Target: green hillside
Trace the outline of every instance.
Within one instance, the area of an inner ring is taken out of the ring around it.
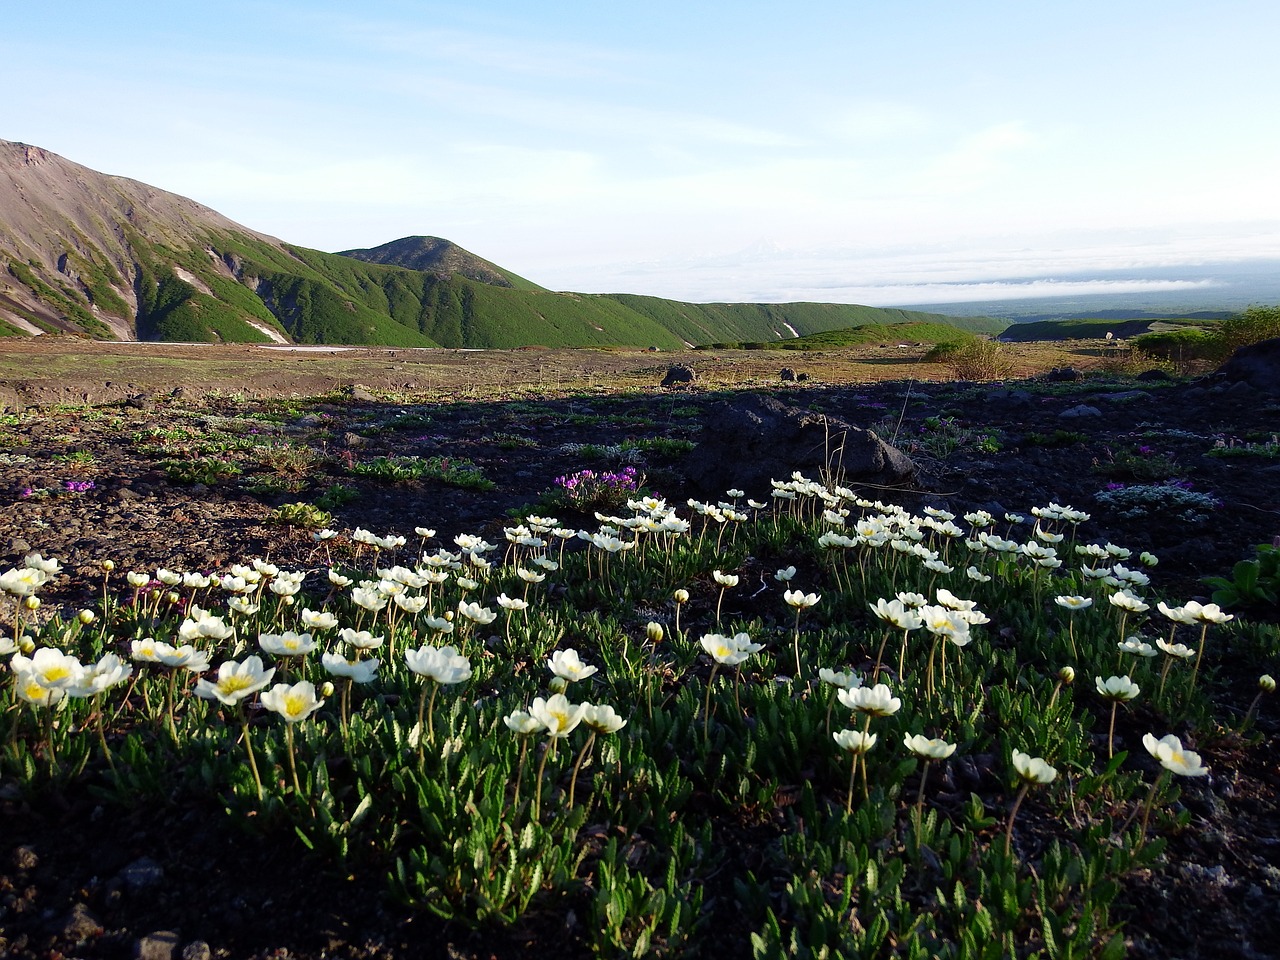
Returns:
[[[1125,339],[1149,333],[1189,327],[1202,328],[1213,326],[1214,321],[1201,318],[1179,317],[1148,317],[1133,318],[1083,318],[1039,320],[1012,324],[1002,332],[999,339],[1010,342],[1055,341],[1078,339],[1103,339],[1110,332],[1114,338]]]
[[[943,323],[924,321],[910,321],[901,323],[868,323],[860,326],[822,332],[784,341],[744,342],[738,345],[744,349],[774,349],[804,351],[831,350],[874,344],[891,344],[906,343],[955,344],[976,339],[977,334]]]

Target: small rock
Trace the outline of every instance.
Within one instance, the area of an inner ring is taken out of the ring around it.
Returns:
[[[796,377],[794,370],[790,368],[783,368],[780,372],[780,378],[782,381],[791,382],[795,381]]]
[[[808,373],[798,373],[796,376],[796,382],[804,382],[808,381],[809,377]]]
[[[87,907],[83,904],[77,903],[72,908],[63,925],[61,933],[62,937],[77,943],[100,935],[103,931],[103,927],[89,912]]]
[[[13,869],[30,872],[36,869],[39,863],[39,859],[33,846],[23,845],[15,848],[12,857]]]
[[[377,397],[373,395],[369,388],[360,384],[353,384],[345,391],[348,397],[354,401],[366,403],[372,403],[377,402]]]
[[[697,377],[696,371],[692,367],[685,365],[672,365],[668,370],[661,383],[662,388],[696,382]]]
[[[140,892],[160,884],[164,878],[164,869],[159,863],[147,857],[143,857],[125,866],[120,872],[119,877],[131,892]]]
[[[178,948],[179,938],[175,931],[154,931],[135,942],[133,950],[134,960],[172,960]]]
[[[210,945],[203,941],[197,940],[187,945],[183,950],[181,954],[181,960],[210,960],[212,953]]]
[[[32,548],[29,542],[23,538],[19,537],[15,537],[10,540],[9,545],[9,553],[15,555],[20,554],[24,555],[31,552]]]
[[[1059,414],[1059,418],[1073,419],[1087,417],[1101,417],[1102,413],[1098,408],[1084,404],[1079,405],[1068,409]]]
[[[1045,375],[1045,379],[1051,382],[1072,382],[1079,381],[1082,377],[1080,372],[1071,367],[1065,367],[1063,368],[1053,368],[1049,373]]]

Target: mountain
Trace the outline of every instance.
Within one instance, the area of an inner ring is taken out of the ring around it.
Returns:
[[[445,239],[426,236],[413,236],[389,242],[374,248],[340,251],[340,255],[370,263],[397,266],[446,278],[455,274],[478,282],[496,286],[539,290],[544,289],[481,258]]]
[[[332,254],[294,245],[243,226],[198,203],[130,179],[95,172],[38,147],[0,140],[0,336],[67,332],[101,339],[195,341],[334,343],[495,348],[524,346],[654,346],[673,350],[696,344],[781,340],[869,323],[947,320],[934,314],[835,304],[694,304],[632,295],[592,295],[549,291],[438,237],[407,237],[375,248]],[[1004,324],[966,318],[965,326],[998,331]]]

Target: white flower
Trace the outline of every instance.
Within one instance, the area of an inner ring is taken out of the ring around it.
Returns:
[[[563,694],[555,694],[548,698],[535,698],[529,710],[529,715],[541,724],[550,738],[557,739],[567,737],[578,725],[585,715],[589,704],[572,705]]]
[[[92,697],[126,680],[132,674],[133,666],[125,662],[115,653],[107,653],[96,663],[85,667],[79,683],[67,692],[73,697]]]
[[[425,645],[415,650],[406,650],[405,657],[408,667],[415,673],[429,678],[442,685],[450,685],[462,682],[470,678],[472,669],[468,658],[462,655],[452,645],[438,648]]]
[[[738,585],[740,579],[738,575],[730,574],[726,574],[717,569],[713,571],[713,577],[717,583],[725,587],[734,587]]]
[[[857,730],[847,729],[833,732],[833,739],[840,748],[855,755],[860,755],[869,751],[876,743],[879,735]]]
[[[800,590],[786,590],[783,595],[785,602],[792,607],[799,609],[805,609],[815,605],[820,601],[820,596],[815,593],[806,594]]]
[[[338,622],[337,617],[329,611],[314,611],[304,607],[299,617],[304,625],[314,630],[325,630],[335,628]]]
[[[732,637],[711,633],[700,638],[700,643],[704,650],[721,665],[736,666],[744,662],[752,654],[763,649],[763,645],[751,643],[748,633],[740,633]]]
[[[1083,610],[1093,605],[1093,599],[1075,595],[1056,596],[1055,603],[1059,606],[1071,611]]]
[[[1199,754],[1184,749],[1179,738],[1172,734],[1167,735],[1157,740],[1151,732],[1143,736],[1143,744],[1150,754],[1158,760],[1165,769],[1182,776],[1205,776],[1209,771],[1203,765]]]
[[[890,689],[886,684],[881,683],[871,687],[860,687],[837,690],[837,697],[843,705],[857,712],[878,717],[887,717],[897,712],[901,706],[901,699],[892,696]]]
[[[330,675],[348,678],[354,682],[363,684],[371,682],[377,674],[380,662],[377,658],[370,658],[350,661],[337,654],[327,652],[322,655],[322,665]]]
[[[1196,655],[1194,650],[1181,643],[1170,643],[1161,638],[1157,638],[1156,644],[1159,650],[1170,656],[1184,659],[1188,659]]]
[[[1127,589],[1122,589],[1109,596],[1109,602],[1114,606],[1126,612],[1139,613],[1144,612],[1149,609],[1149,605]]]
[[[789,566],[783,569],[779,569],[775,572],[774,579],[780,582],[788,582],[796,576],[797,571],[794,566]]]
[[[576,649],[570,648],[562,651],[558,650],[553,652],[547,663],[548,667],[554,675],[570,682],[574,682],[588,678],[598,672],[598,668],[594,666],[583,664]]]
[[[339,632],[339,637],[342,641],[347,642],[357,649],[362,650],[376,649],[382,646],[386,639],[382,636],[375,636],[366,630],[357,631],[351,628],[342,628]]]
[[[266,633],[258,635],[259,645],[264,652],[278,656],[301,656],[311,652],[317,646],[312,634],[289,631],[279,634],[272,634]]]
[[[278,683],[261,695],[261,702],[265,708],[279,714],[288,723],[300,722],[315,713],[324,703],[324,699],[317,699],[315,686],[310,682],[303,681],[293,685]]]
[[[506,726],[518,735],[525,736],[536,732],[544,728],[542,723],[525,711],[517,710],[503,718]]]
[[[1014,748],[1012,752],[1012,759],[1015,770],[1020,778],[1028,784],[1047,784],[1053,781],[1057,775],[1057,770],[1041,758],[1031,756]]]
[[[480,625],[485,625],[493,622],[497,616],[495,612],[475,602],[458,601],[457,611],[460,615]]]
[[[929,760],[949,758],[954,752],[957,745],[935,738],[927,738],[920,734],[910,735],[904,735],[904,745],[916,755]]]
[[[850,689],[862,686],[862,680],[851,670],[840,672],[825,667],[819,669],[819,677],[821,681],[841,689]]]
[[[611,734],[616,732],[626,725],[627,721],[616,713],[613,706],[585,704],[587,708],[582,718],[582,723],[597,733],[602,734]]]
[[[1105,699],[1116,701],[1128,701],[1137,697],[1141,688],[1127,676],[1112,676],[1105,680],[1100,676],[1095,678],[1095,685],[1099,694]]]
[[[218,669],[217,681],[212,682],[202,678],[197,683],[193,693],[204,699],[216,699],[227,705],[235,705],[249,696],[265,687],[270,681],[275,672],[274,668],[264,669],[261,659],[254,655],[249,657],[242,663],[227,661],[222,663]]]

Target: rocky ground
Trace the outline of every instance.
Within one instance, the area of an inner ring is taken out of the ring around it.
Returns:
[[[729,429],[713,412],[732,392],[691,387],[616,394],[601,380],[560,397],[439,402],[360,389],[333,392],[319,400],[161,392],[100,406],[17,412],[0,419],[0,565],[16,563],[31,549],[62,559],[67,574],[46,593],[47,609],[80,607],[101,587],[98,561],[111,558],[119,569],[218,569],[246,557],[266,556],[287,565],[321,565],[326,551],[305,528],[272,521],[279,506],[301,501],[325,507],[335,528],[414,535],[414,526],[434,528],[442,541],[466,530],[498,539],[509,512],[539,502],[568,472],[636,465],[653,490],[680,504],[694,492],[686,479],[703,432]],[[988,385],[892,381],[870,384],[779,383],[769,389],[786,402],[871,428],[914,460],[919,470],[911,488],[868,493],[908,505],[1021,512],[1056,500],[1093,514],[1081,534],[1157,553],[1152,590],[1173,602],[1209,597],[1200,577],[1230,572],[1232,565],[1280,536],[1280,400],[1232,381],[1063,377]],[[0,955],[15,957],[299,957],[520,956],[533,949],[530,930],[482,938],[403,912],[385,896],[380,872],[319,873],[299,849],[260,846],[253,835],[232,830],[218,805],[123,811],[104,797],[72,788],[33,800],[10,784],[0,784]],[[1214,778],[1183,794],[1195,827],[1174,839],[1162,875],[1133,877],[1123,897],[1132,957],[1280,956],[1280,813],[1274,704],[1265,704],[1255,747],[1222,736],[1207,751]],[[442,478],[399,479],[359,467],[397,456],[432,460]],[[568,938],[563,919],[543,918],[537,948]],[[1257,672],[1223,711],[1242,714]],[[473,466],[493,487],[478,489],[462,476]],[[1131,491],[1158,487],[1147,501]]]

